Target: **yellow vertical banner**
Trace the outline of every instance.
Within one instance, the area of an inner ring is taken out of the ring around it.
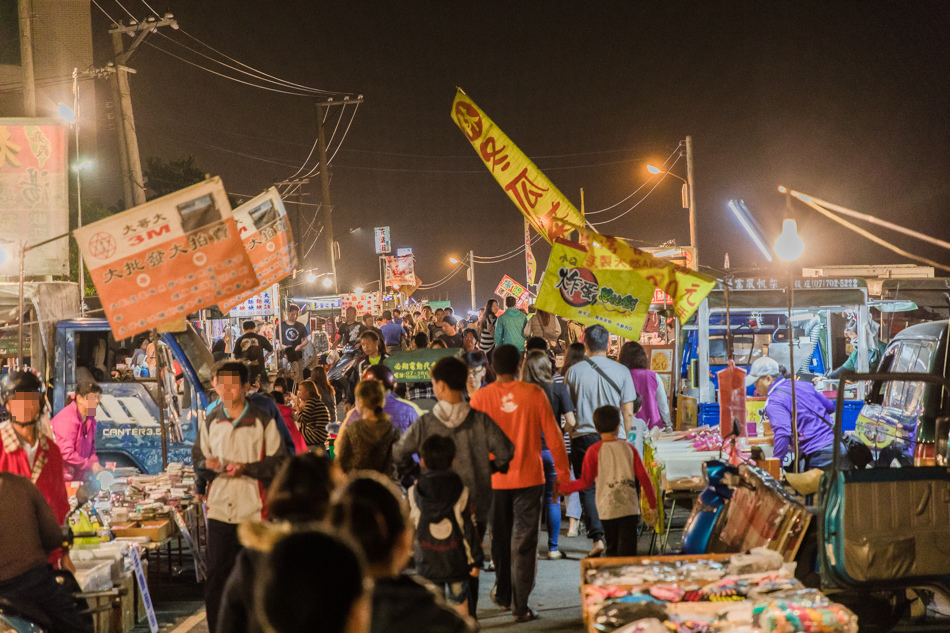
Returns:
[[[572,229],[570,225],[583,226],[584,222],[581,214],[540,170],[494,123],[464,92],[458,90],[452,108],[452,118],[472,145],[488,169],[533,227],[550,243],[560,237],[566,237]]]
[[[585,264],[589,259],[583,247],[557,242],[553,246],[548,265],[535,303],[537,308],[588,325],[601,324],[610,332],[627,339],[638,340],[649,308],[653,293],[653,285],[634,271],[604,268]]]
[[[632,247],[618,238],[604,236],[586,228],[583,216],[537,167],[460,88],[453,102],[451,116],[493,176],[531,225],[550,243],[566,240],[576,230],[583,251],[579,251],[585,269],[605,271],[611,275],[634,272],[638,278],[663,291],[671,298],[676,315],[682,321],[688,320],[715,285],[716,280],[709,276],[655,257]],[[550,262],[544,283],[548,283]],[[530,251],[529,239],[526,239],[526,250]],[[530,258],[527,264],[530,278]]]

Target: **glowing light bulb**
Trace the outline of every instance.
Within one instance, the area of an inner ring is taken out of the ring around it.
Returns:
[[[354,291],[355,294],[362,294],[363,292],[363,287],[360,286],[360,287],[355,288]]]
[[[452,264],[458,264],[459,262],[459,260],[454,257],[450,257],[448,261]]]
[[[312,283],[313,282],[316,280],[316,276],[311,272],[307,274],[307,281]]]
[[[76,116],[73,108],[62,102],[57,104],[57,112],[60,118],[71,124],[76,124]]]
[[[656,175],[662,173],[662,170],[652,165],[648,165],[647,167],[647,171],[652,174]]]
[[[332,286],[333,283],[330,277],[326,277],[323,282],[323,285],[328,288]]]
[[[792,261],[798,259],[802,254],[804,250],[804,244],[797,232],[797,225],[795,220],[791,219],[785,219],[783,223],[783,229],[782,233],[776,241],[774,250],[777,256],[784,261]]]

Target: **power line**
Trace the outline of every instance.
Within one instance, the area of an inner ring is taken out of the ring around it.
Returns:
[[[431,284],[421,284],[416,290],[423,290],[433,288],[444,284],[458,273],[464,266],[463,262],[459,262],[451,272],[447,276],[440,280]]]
[[[640,205],[643,201],[647,199],[663,180],[663,178],[659,178],[652,188],[637,202],[631,207],[619,215],[611,219],[599,222],[589,223],[592,226],[598,226],[615,221],[626,215]],[[678,161],[680,157],[678,157],[670,166],[671,169]]]
[[[355,117],[356,111],[361,102],[357,102],[354,107],[350,120],[338,146],[336,151],[326,160],[328,164],[332,163],[333,159],[340,150]],[[342,117],[342,111],[341,113],[341,119]]]
[[[214,52],[231,61],[257,73],[263,78],[265,77],[282,82],[287,85],[311,92],[320,94],[333,95],[349,95],[354,93],[350,93],[335,91],[331,91],[315,88],[281,79],[272,75],[268,74],[229,56],[187,32],[179,28],[181,33]]]
[[[152,48],[192,66],[226,79],[242,84],[260,89],[295,96],[304,97],[313,96],[303,92],[295,92],[273,88],[249,82],[224,74],[218,72],[184,58],[158,46],[148,41],[142,42]]]
[[[618,202],[612,205],[596,211],[585,212],[585,217],[587,216],[599,214],[614,208],[618,206],[638,193],[650,180],[647,180],[633,192]],[[680,149],[680,145],[677,145],[677,147],[664,162],[663,165],[665,167],[667,163],[671,160],[674,154]]]
[[[116,4],[128,15],[133,22],[137,22],[138,21],[136,17],[118,0],[115,0]]]
[[[115,25],[118,26],[119,24],[99,3],[97,0],[92,0],[93,4]]]

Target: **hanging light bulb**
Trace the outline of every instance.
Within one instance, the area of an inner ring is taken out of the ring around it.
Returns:
[[[799,258],[802,254],[804,250],[804,244],[797,231],[797,224],[795,220],[788,218],[783,221],[783,229],[782,233],[776,241],[774,249],[777,256],[784,261],[793,261]]]
[[[307,281],[312,283],[316,280],[316,276],[312,273],[314,272],[309,272],[307,276]]]
[[[323,285],[328,288],[332,286],[333,282],[331,278],[330,277],[326,277],[323,281]]]

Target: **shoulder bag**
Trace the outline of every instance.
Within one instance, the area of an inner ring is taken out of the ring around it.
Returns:
[[[616,383],[606,372],[589,358],[584,361],[592,366],[605,381],[622,397],[622,389]],[[642,398],[639,392],[636,396],[634,403],[634,414],[638,413],[642,406]]]

